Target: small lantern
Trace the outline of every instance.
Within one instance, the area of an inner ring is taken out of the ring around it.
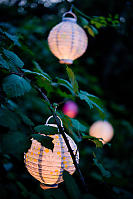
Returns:
[[[87,36],[85,32],[77,23],[77,18],[75,14],[70,11],[65,13],[64,14],[62,18],[62,22],[57,25],[51,30],[49,35],[48,38],[48,43],[51,50],[54,55],[58,58],[59,58],[61,64],[72,64],[74,60],[83,55],[87,48],[88,40]],[[71,15],[73,17],[67,17],[68,15],[70,16]]]
[[[41,145],[41,143],[33,139],[32,138],[32,143],[31,147],[28,151],[24,156],[25,162],[26,167],[30,174],[39,181],[41,182],[40,187],[44,189],[55,188],[57,188],[59,183],[63,182],[63,171],[66,170],[72,175],[75,171],[75,167],[69,151],[68,150],[67,146],[61,134],[57,134],[53,135],[49,135],[49,137],[53,138],[54,147],[53,151]],[[73,152],[76,156],[77,163],[79,163],[79,152],[77,151],[77,147],[75,143],[72,138],[65,133]],[[48,124],[49,119],[53,116],[49,117],[46,123],[47,126],[52,126],[56,128],[57,128],[57,124]],[[42,135],[46,136],[43,134],[42,134]]]
[[[89,134],[91,134],[89,135],[97,138],[102,138],[101,140],[103,144],[105,144],[110,141],[113,137],[114,133],[112,125],[108,122],[106,121],[96,121],[90,128]]]

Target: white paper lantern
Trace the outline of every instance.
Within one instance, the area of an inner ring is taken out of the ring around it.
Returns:
[[[105,144],[111,140],[113,138],[114,132],[112,125],[108,122],[106,121],[96,121],[95,124],[94,122],[90,128],[89,132],[90,136],[92,136],[98,138],[102,138],[101,140],[103,144]]]
[[[88,40],[87,36],[85,32],[77,23],[77,18],[75,14],[71,12],[68,12],[63,15],[62,22],[57,25],[51,30],[49,35],[48,38],[48,42],[50,49],[54,55],[58,58],[59,58],[61,64],[72,64],[74,60],[83,55],[87,48]],[[66,17],[68,14],[73,16],[71,17]]]
[[[49,137],[53,138],[54,147],[53,151],[43,146],[37,141],[33,139],[32,138],[32,143],[31,147],[25,155],[24,157],[25,161],[25,164],[27,169],[32,176],[41,182],[41,188],[46,189],[53,188],[57,188],[59,183],[63,182],[63,173],[64,169],[68,171],[72,175],[75,171],[75,167],[69,151],[63,138],[61,134],[57,134],[53,135],[49,135]],[[76,156],[77,163],[79,163],[79,152],[77,152],[77,147],[75,143],[71,137],[65,133],[73,152]],[[57,125],[53,124],[47,124],[45,125],[52,126],[56,128],[57,128]],[[46,136],[43,134],[42,134],[42,135]]]

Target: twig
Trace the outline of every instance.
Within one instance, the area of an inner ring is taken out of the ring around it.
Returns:
[[[49,108],[53,116],[58,127],[59,131],[62,135],[64,139],[69,151],[71,156],[76,169],[78,171],[79,175],[81,181],[85,192],[88,192],[87,187],[85,183],[85,181],[80,169],[78,165],[76,160],[76,156],[74,155],[73,150],[72,150],[68,140],[66,136],[63,128],[60,123],[56,113],[54,112],[51,104],[49,100],[42,90],[40,88],[36,87],[36,88],[40,93],[44,99],[49,105]]]

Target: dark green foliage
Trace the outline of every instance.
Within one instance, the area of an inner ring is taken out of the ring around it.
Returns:
[[[58,128],[57,128],[50,126],[43,125],[39,125],[34,128],[35,132],[47,135],[51,135],[58,134]]]
[[[75,76],[72,70],[73,69],[71,69],[67,66],[66,70],[70,81],[72,86],[75,93],[76,95],[79,91],[78,90],[78,84],[75,78]]]
[[[63,178],[65,182],[65,186],[69,196],[69,198],[74,199],[79,199],[81,196],[79,189],[74,179],[68,172],[64,170],[63,174]]]
[[[53,152],[54,144],[52,142],[53,140],[54,139],[48,136],[46,136],[39,134],[32,134],[32,138],[33,138],[39,142],[41,143],[41,145],[47,148],[52,150]]]
[[[3,137],[1,143],[1,148],[3,152],[3,153],[8,154],[9,154],[18,158],[21,158],[21,156],[23,157],[24,150],[26,135],[25,135],[21,132],[10,131],[5,135]]]
[[[21,45],[17,36],[15,35],[9,34],[8,32],[4,32],[4,33],[7,37],[9,39],[12,41],[13,41],[14,45],[19,46],[20,48]],[[21,64],[22,66],[22,63]]]
[[[8,60],[10,65],[12,65],[12,69],[14,67],[22,68],[24,65],[24,63],[22,61],[14,52],[4,49],[3,52],[5,56],[6,56]]]
[[[22,77],[21,77],[17,75],[13,74],[9,76],[8,75],[5,79],[4,77],[3,84],[3,89],[8,96],[12,97],[16,97],[24,95],[25,93],[30,91],[31,87],[29,82]]]
[[[1,55],[0,56],[0,67],[2,68],[9,69],[9,66],[6,60],[5,61]]]

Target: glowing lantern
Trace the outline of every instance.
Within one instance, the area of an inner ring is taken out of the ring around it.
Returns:
[[[53,138],[54,147],[53,151],[41,145],[41,143],[33,139],[32,138],[32,143],[31,147],[28,151],[24,156],[25,162],[26,167],[30,174],[39,181],[41,182],[40,187],[44,189],[55,188],[57,188],[59,183],[63,182],[63,169],[67,170],[72,175],[75,171],[75,167],[72,159],[65,142],[61,134],[56,134],[54,135],[49,135],[49,137]],[[66,134],[66,136],[73,151],[73,152],[76,156],[77,164],[79,161],[79,152],[77,151],[77,147],[75,143],[71,137]],[[47,119],[46,125],[51,126],[57,128],[57,125],[53,124],[48,124],[49,119],[53,116]],[[46,136],[43,134],[42,134],[42,135]]]
[[[78,113],[78,107],[76,103],[72,101],[67,101],[64,105],[62,111],[63,109],[63,113],[71,118],[75,118]]]
[[[50,32],[48,39],[48,43],[51,50],[54,55],[58,58],[59,58],[61,64],[72,64],[74,60],[83,55],[87,48],[88,40],[87,36],[85,32],[77,23],[77,18],[75,14],[71,12],[67,12],[63,14],[62,22],[55,26]],[[68,17],[65,15],[72,15],[72,17]]]
[[[112,125],[108,122],[106,121],[96,121],[90,128],[89,134],[94,137],[98,138],[102,138],[102,140],[101,140],[103,144],[105,144],[110,141],[113,137],[114,133]]]

